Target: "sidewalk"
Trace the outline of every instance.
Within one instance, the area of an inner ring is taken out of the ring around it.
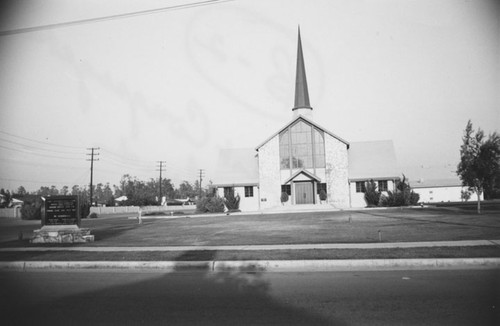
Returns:
[[[473,258],[409,258],[387,259],[307,259],[285,260],[221,260],[214,257],[208,260],[182,261],[173,260],[141,261],[47,261],[17,260],[0,262],[0,271],[13,271],[17,272],[66,270],[139,271],[174,272],[229,272],[233,271],[244,272],[324,272],[386,270],[406,270],[500,269],[500,258],[491,257]],[[320,244],[265,245],[205,246],[130,247],[42,247],[0,248],[0,252],[95,252],[132,252],[176,252],[215,251],[248,251],[297,250],[360,249],[413,248],[488,246],[500,248],[500,240],[474,240],[470,241],[401,242],[395,243]]]
[[[418,248],[441,247],[460,247],[485,246],[500,246],[500,240],[465,240],[461,241],[444,241],[422,242],[373,243],[364,243],[308,244],[267,245],[234,245],[212,246],[166,246],[144,247],[85,247],[81,246],[69,247],[28,247],[6,248],[0,248],[0,252],[27,251],[74,251],[97,252],[130,252],[153,251],[161,251],[165,252],[170,251],[176,252],[187,251],[256,251],[279,250],[305,250],[318,249],[322,250],[335,249],[378,249],[401,248]]]

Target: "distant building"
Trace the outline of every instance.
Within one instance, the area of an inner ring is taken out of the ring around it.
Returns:
[[[326,204],[336,208],[365,207],[364,193],[366,181],[373,179],[383,191],[392,190],[399,176],[394,148],[392,140],[380,141],[356,142],[351,143],[316,123],[312,117],[313,109],[310,105],[301,40],[299,30],[295,92],[295,104],[292,110],[294,118],[253,149],[225,149],[220,152],[218,168],[216,172],[213,185],[221,198],[231,187],[240,197],[240,210],[246,211],[267,209],[282,205],[307,205]],[[325,203],[321,203],[319,195],[321,191],[326,192],[327,198]],[[281,203],[282,192],[289,196],[288,202]]]
[[[468,191],[468,187],[462,186],[462,183],[455,171],[456,169],[456,165],[444,165],[442,166],[430,166],[408,167],[404,168],[405,175],[409,178],[410,185],[414,192],[418,193],[420,196],[419,202],[424,203],[457,202],[464,201],[461,194]],[[475,193],[470,193],[470,200],[474,201],[477,200]],[[483,196],[481,195],[481,200],[483,200]]]

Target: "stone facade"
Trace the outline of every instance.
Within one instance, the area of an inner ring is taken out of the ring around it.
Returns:
[[[279,139],[279,135],[276,135],[258,149],[259,173],[260,199],[260,208],[264,209],[280,205],[281,188],[280,173]]]
[[[348,177],[348,154],[347,145],[325,132],[325,150],[326,168],[325,173],[327,186],[328,202],[338,208],[345,208],[350,207],[350,199]]]
[[[86,228],[80,228],[76,226],[45,226],[40,229],[33,231],[33,238],[29,241],[32,243],[79,243],[94,242],[94,236],[90,234],[90,229]]]

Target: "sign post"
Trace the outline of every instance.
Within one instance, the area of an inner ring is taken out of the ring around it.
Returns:
[[[46,198],[45,203],[45,215],[42,221],[42,226],[49,225],[77,225],[79,228],[81,220],[79,200],[78,196],[51,196]]]
[[[34,231],[33,238],[29,241],[32,243],[81,243],[94,241],[94,236],[90,234],[90,229],[86,228],[80,228],[81,220],[81,209],[78,196],[48,196],[45,200],[45,213],[42,219],[42,228]]]

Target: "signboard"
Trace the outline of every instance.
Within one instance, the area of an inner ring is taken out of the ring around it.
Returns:
[[[42,225],[80,225],[80,210],[78,196],[50,196],[45,198],[45,217],[42,222]]]

